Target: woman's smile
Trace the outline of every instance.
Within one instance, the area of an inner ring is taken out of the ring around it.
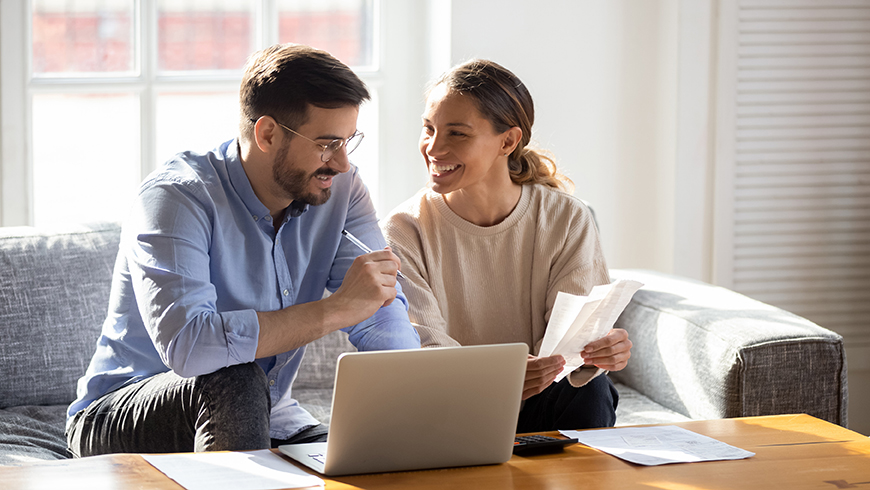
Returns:
[[[461,165],[455,164],[441,164],[435,163],[430,161],[430,174],[434,177],[444,177],[453,173],[462,166]]]

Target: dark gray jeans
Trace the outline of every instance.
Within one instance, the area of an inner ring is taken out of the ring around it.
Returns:
[[[76,457],[110,453],[154,453],[261,449],[273,447],[273,442],[281,444],[325,440],[326,430],[323,426],[310,427],[288,441],[272,441],[269,436],[271,402],[266,377],[261,368],[253,362],[224,368],[211,374],[189,378],[182,378],[171,372],[162,373],[106,394],[75,415],[67,434],[69,450]]]

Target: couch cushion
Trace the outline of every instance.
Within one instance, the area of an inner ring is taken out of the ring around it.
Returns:
[[[67,404],[74,399],[77,379],[84,373],[94,351],[101,326],[106,314],[113,266],[118,247],[120,228],[117,224],[103,223],[71,227],[36,230],[28,227],[0,228],[0,408],[22,405],[44,405]]]
[[[619,393],[619,400],[616,412],[616,426],[625,426],[647,424],[667,424],[692,420],[691,419],[674,411],[670,410],[627,386],[619,383],[614,383],[615,387]]]
[[[62,459],[69,458],[64,431],[67,404],[50,406],[23,406],[0,410],[0,465],[18,465],[37,461]]]

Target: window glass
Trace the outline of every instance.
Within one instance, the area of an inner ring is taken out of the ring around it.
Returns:
[[[140,180],[139,117],[139,98],[133,94],[84,94],[68,95],[46,94],[33,96],[33,187],[34,221],[37,226],[56,223],[68,223],[123,219]]]
[[[198,0],[194,2],[182,2],[175,0],[161,0],[158,5],[158,69],[162,71],[237,70],[243,67],[248,55],[253,51],[253,7],[256,3],[249,0]]]
[[[373,55],[373,25],[373,0],[277,0],[278,16],[278,36],[281,43],[290,42],[307,44],[327,51],[348,65],[354,67],[370,67],[374,64]]]
[[[19,178],[28,218],[32,224],[124,219],[142,175],[182,151],[206,152],[238,135],[238,92],[234,85],[248,56],[262,45],[278,42],[306,43],[328,51],[352,67],[372,75],[376,62],[375,32],[377,0],[31,0],[22,4],[31,25],[24,30],[31,40],[28,78],[21,124],[27,124],[28,168]],[[358,129],[367,135],[351,158],[378,203],[379,134],[378,86],[368,81],[373,100],[361,107]],[[153,42],[140,43],[141,33],[154,34]]]
[[[32,69],[35,76],[53,75],[74,76],[91,76],[103,74],[117,75],[123,72],[132,72],[136,69],[133,42],[135,30],[132,0],[32,0]]]
[[[157,138],[156,165],[162,164],[179,152],[186,151],[207,152],[224,142],[237,136],[239,116],[238,92],[215,92],[213,93],[158,93],[156,118]]]
[[[156,122],[157,128],[156,165],[161,165],[178,153],[183,151],[208,152],[226,141],[238,137],[238,92],[215,92],[213,93],[162,93],[157,95],[157,107]],[[361,105],[357,128],[365,134],[363,142],[350,156],[350,161],[359,167],[361,177],[369,189],[374,202],[377,202],[379,141],[378,126],[378,101],[377,92],[372,92],[372,100]]]

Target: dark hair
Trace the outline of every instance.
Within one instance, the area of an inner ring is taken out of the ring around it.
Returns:
[[[351,69],[328,53],[305,45],[288,43],[274,45],[251,55],[247,60],[240,88],[240,134],[246,137],[252,133],[255,121],[264,115],[272,116],[281,123],[295,129],[305,123],[308,105],[324,108],[335,108],[359,105],[370,98],[365,85]]]
[[[482,115],[490,122],[499,134],[513,127],[519,127],[522,132],[521,140],[508,159],[509,172],[512,181],[520,185],[541,183],[560,190],[569,191],[573,190],[573,182],[558,171],[551,155],[543,150],[530,148],[531,131],[534,120],[534,104],[530,93],[521,80],[509,70],[492,61],[475,59],[456,66],[436,80],[433,87],[443,84],[449,89],[471,97]]]

